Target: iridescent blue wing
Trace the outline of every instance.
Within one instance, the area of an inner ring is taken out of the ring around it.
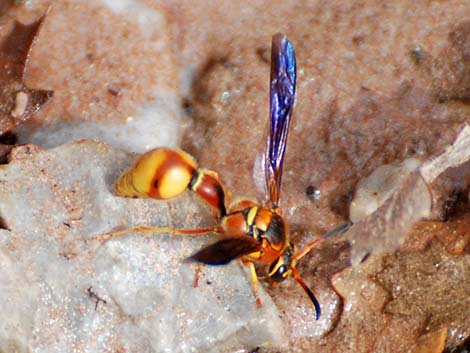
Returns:
[[[292,45],[285,35],[281,34],[275,34],[272,40],[271,66],[270,89],[270,130],[266,145],[265,158],[265,175],[270,205],[273,209],[279,207],[280,189],[284,157],[286,146],[289,127],[293,109],[295,97],[296,81],[296,62],[294,50]]]

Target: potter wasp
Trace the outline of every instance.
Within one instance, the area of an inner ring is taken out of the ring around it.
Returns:
[[[133,232],[164,233],[191,235],[214,233],[220,236],[219,240],[191,256],[190,259],[205,265],[224,265],[238,258],[249,267],[255,300],[258,306],[262,306],[258,293],[258,279],[254,263],[267,266],[269,278],[272,284],[277,284],[292,275],[306,292],[313,304],[318,320],[321,310],[318,300],[302,279],[296,267],[297,262],[324,238],[315,240],[298,251],[290,240],[288,226],[282,215],[279,205],[281,180],[288,133],[294,104],[296,85],[296,61],[293,47],[287,37],[277,33],[272,40],[270,91],[270,118],[269,135],[266,142],[264,157],[264,170],[268,200],[263,206],[249,199],[241,200],[231,203],[229,194],[215,172],[199,168],[195,160],[188,154],[183,151],[166,148],[157,148],[142,155],[133,166],[118,179],[114,187],[114,194],[126,197],[147,197],[157,199],[172,199],[188,189],[194,192],[217,211],[217,224],[212,227],[193,229],[182,229],[146,227],[140,227],[104,234],[95,238],[103,240]],[[200,270],[195,279],[196,286]]]

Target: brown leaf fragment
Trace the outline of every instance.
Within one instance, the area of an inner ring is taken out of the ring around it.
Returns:
[[[0,45],[0,80],[0,134],[7,132],[30,118],[52,99],[53,91],[32,89],[27,87],[24,83],[27,62],[41,25],[45,19],[43,17],[37,21],[27,25],[15,21],[12,30]]]

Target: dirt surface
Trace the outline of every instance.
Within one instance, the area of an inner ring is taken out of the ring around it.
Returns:
[[[461,16],[470,6],[464,2],[426,3],[365,1],[347,5],[343,2],[250,2],[250,6],[225,4],[201,7],[183,2],[170,8],[180,16],[178,27],[184,54],[192,56],[197,53],[201,59],[189,98],[192,119],[182,146],[197,156],[203,165],[217,170],[229,187],[237,194],[264,197],[253,181],[256,154],[261,150],[268,111],[269,35],[279,31],[287,34],[295,46],[299,71],[297,100],[287,153],[282,194],[282,207],[300,243],[347,220],[348,205],[358,181],[382,165],[413,157],[423,160],[440,153],[453,139],[463,123],[469,121],[468,91],[470,67],[468,52],[470,23]],[[328,289],[327,279],[344,264],[344,247],[325,247],[335,255],[323,264],[321,258],[328,255],[312,255],[301,267],[302,275],[321,292],[320,296],[335,309],[327,311],[330,320],[338,310],[342,313],[337,325],[319,340],[313,337],[321,324],[308,319],[298,291],[291,285],[272,292],[278,305],[285,310],[285,318],[292,330],[289,351],[358,352],[405,352],[426,345],[425,334],[445,340],[447,349],[464,349],[469,330],[469,291],[463,271],[470,265],[468,255],[455,256],[447,253],[445,248],[465,249],[470,229],[462,224],[465,216],[422,232],[419,227],[412,232],[413,239],[431,239],[421,252],[399,252],[340,273],[335,280],[345,287],[335,286],[345,302],[335,300],[335,293]],[[450,209],[454,208],[456,194],[460,195],[460,212],[466,214],[468,202],[468,180],[461,170],[452,184],[447,180],[441,197]],[[306,193],[308,186],[314,186],[322,192],[320,200],[312,200]],[[442,203],[435,203],[434,215],[441,219],[445,218]],[[455,242],[440,242],[443,232]],[[432,258],[438,255],[440,260],[434,268]],[[419,275],[426,272],[425,282]]]
[[[147,24],[144,18],[141,24],[122,13],[112,11],[103,4],[71,1],[55,2],[42,1],[33,5],[39,9],[48,9],[48,19],[41,30],[42,45],[38,45],[32,57],[28,79],[31,85],[46,87],[55,91],[54,104],[41,114],[37,119],[54,120],[118,121],[124,120],[154,95],[155,85],[171,93],[178,89],[177,71],[171,51],[164,18],[157,14]],[[148,27],[145,32],[141,30],[140,25]]]
[[[460,101],[439,99],[433,86],[437,74],[423,69],[413,56],[415,48],[421,48],[441,67],[465,55],[464,44],[453,44],[453,37],[462,38],[470,23],[460,21],[464,2],[431,5],[403,2],[391,4],[369,1],[346,5],[342,2],[290,3],[254,1],[249,7],[241,5],[209,6],[180,5],[178,12],[184,19],[182,32],[184,53],[210,53],[199,65],[191,98],[194,125],[187,130],[188,141],[182,144],[200,159],[201,163],[218,171],[231,189],[242,195],[255,195],[252,178],[255,157],[260,148],[268,114],[269,39],[272,33],[281,31],[287,34],[295,46],[299,71],[297,99],[288,149],[282,199],[284,208],[296,224],[315,225],[325,230],[342,222],[347,216],[347,205],[358,179],[368,175],[378,166],[411,157],[424,159],[436,153],[452,140],[456,130],[468,116],[469,108]],[[304,193],[311,184],[320,189],[322,196],[318,202],[313,202]],[[469,70],[467,61],[461,61],[460,70]],[[239,172],[232,173],[235,164]]]

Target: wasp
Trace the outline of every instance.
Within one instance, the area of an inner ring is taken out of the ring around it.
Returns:
[[[192,255],[190,259],[205,265],[224,265],[238,258],[249,267],[255,300],[258,306],[262,306],[258,293],[258,280],[255,264],[267,266],[269,279],[273,285],[283,281],[290,276],[294,277],[304,290],[313,304],[317,321],[321,312],[320,304],[314,294],[302,279],[296,267],[298,261],[325,238],[316,239],[298,251],[290,239],[288,225],[282,214],[279,204],[281,181],[289,128],[294,105],[296,86],[296,59],[293,46],[284,34],[275,34],[272,39],[270,86],[270,119],[269,130],[264,153],[264,168],[267,201],[262,205],[247,198],[231,203],[230,194],[220,180],[216,172],[199,168],[193,157],[181,150],[165,148],[156,148],[142,155],[131,168],[118,178],[114,186],[114,193],[119,196],[151,198],[161,200],[174,198],[188,189],[195,193],[216,210],[216,226],[194,229],[182,229],[147,227],[139,227],[103,234],[97,238],[104,240],[133,232],[166,233],[189,235],[198,235],[212,232],[220,236],[219,240]],[[201,268],[196,275],[195,285],[196,287]]]

